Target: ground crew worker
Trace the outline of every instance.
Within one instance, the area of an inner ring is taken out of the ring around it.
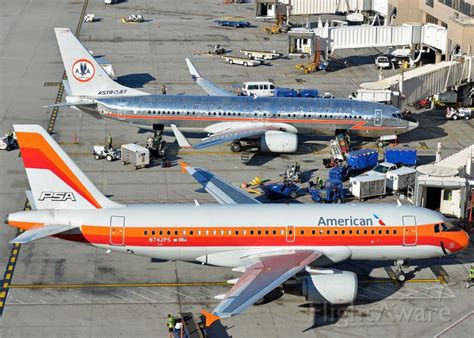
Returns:
[[[175,320],[173,316],[170,314],[168,314],[167,323],[167,325],[169,333],[169,338],[173,338],[173,332],[175,324]]]
[[[469,277],[466,288],[470,288],[471,284],[474,283],[474,266],[471,266],[470,269],[469,273]]]
[[[163,83],[162,88],[162,95],[166,95],[167,93],[167,89],[165,85]]]
[[[10,130],[9,129],[6,135],[8,142],[10,142],[13,138],[14,135],[12,131]]]
[[[113,143],[112,137],[110,133],[107,133],[107,146],[110,150],[113,146],[113,144],[112,141]]]

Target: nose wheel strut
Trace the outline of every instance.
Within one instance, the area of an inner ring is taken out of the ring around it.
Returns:
[[[395,275],[397,280],[401,283],[405,282],[406,280],[406,275],[403,269],[408,267],[408,262],[405,258],[405,260],[397,260],[394,262],[395,268]]]

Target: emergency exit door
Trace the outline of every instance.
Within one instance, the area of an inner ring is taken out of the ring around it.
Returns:
[[[415,216],[404,216],[402,217],[403,223],[403,245],[408,246],[412,246],[417,244],[417,227],[416,220]]]
[[[113,245],[124,245],[125,225],[125,217],[119,216],[111,216],[110,221],[110,244]]]
[[[382,124],[382,110],[380,109],[375,109],[374,112],[374,126],[381,126]]]

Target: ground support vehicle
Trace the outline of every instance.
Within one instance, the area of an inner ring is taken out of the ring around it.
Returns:
[[[261,64],[263,63],[259,60],[257,60],[245,58],[230,56],[222,56],[227,63],[234,64],[242,65],[245,67],[253,67]]]
[[[260,59],[269,60],[278,59],[282,55],[274,50],[272,51],[268,51],[248,50],[240,50],[241,54],[242,53],[249,58],[253,58]]]
[[[224,26],[236,28],[240,28],[249,27],[251,23],[244,19],[234,18],[222,18],[224,19],[220,19],[213,21],[215,22],[220,26]]]
[[[301,189],[298,185],[288,180],[284,180],[284,182],[280,183],[276,183],[264,185],[263,184],[262,188],[268,199],[279,199],[288,198],[293,199],[306,193],[305,189]]]
[[[110,162],[121,158],[121,150],[114,147],[109,147],[102,145],[94,145],[93,148],[93,154],[95,159],[97,160],[105,158],[108,162]]]
[[[402,165],[407,166],[416,166],[417,160],[417,153],[416,149],[410,149],[390,148],[385,148],[385,162],[393,163],[398,166]]]
[[[3,137],[0,137],[0,150],[4,150],[9,151],[17,148],[18,146],[17,140],[15,136],[9,136],[7,135]]]
[[[341,182],[333,182],[327,181],[324,187],[320,189],[316,188],[316,186],[311,184],[307,191],[311,196],[312,200],[318,203],[343,203],[345,199],[345,195],[343,186]]]
[[[463,119],[469,120],[472,116],[474,108],[455,108],[447,107],[446,110],[446,119],[454,120]]]
[[[414,187],[416,178],[416,170],[412,168],[407,167],[403,167],[396,170],[387,173],[386,180],[387,190],[391,191],[393,194],[398,195],[403,191],[407,191],[409,186]]]
[[[373,168],[377,165],[378,161],[378,151],[373,149],[362,149],[360,150],[349,152],[346,158],[346,162],[349,168],[350,173],[353,175]]]

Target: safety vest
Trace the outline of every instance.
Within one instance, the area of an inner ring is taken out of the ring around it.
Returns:
[[[173,316],[172,316],[168,318],[167,324],[169,328],[174,328],[175,323],[174,325],[174,323],[175,321]]]
[[[470,279],[474,280],[474,267],[471,267],[469,277],[470,275]]]

